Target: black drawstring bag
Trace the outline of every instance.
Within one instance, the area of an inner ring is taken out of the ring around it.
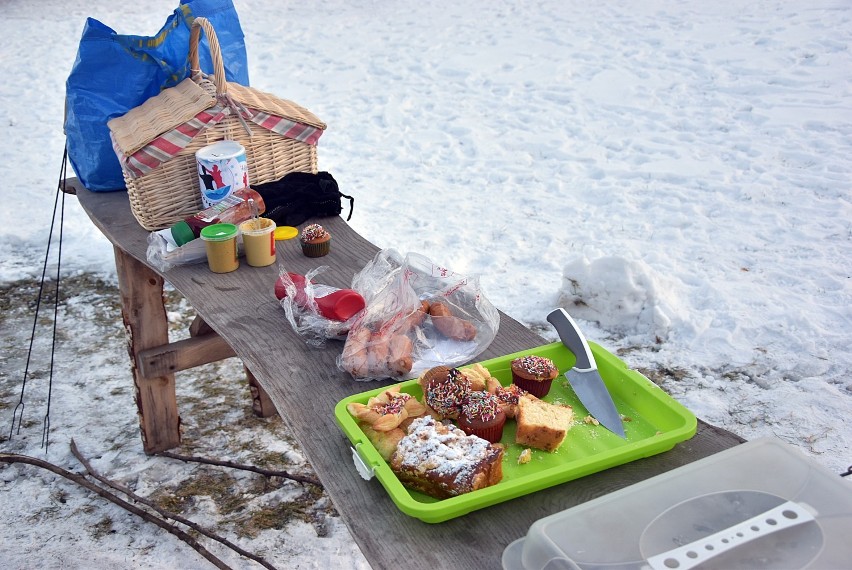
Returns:
[[[297,226],[314,217],[327,217],[340,215],[343,209],[341,202],[341,197],[350,200],[350,209],[347,221],[351,219],[355,199],[340,192],[336,181],[327,171],[316,174],[300,172],[292,172],[277,181],[252,186],[263,198],[265,205],[264,217],[274,220],[278,226]]]

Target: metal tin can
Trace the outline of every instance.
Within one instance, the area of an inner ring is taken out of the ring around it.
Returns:
[[[245,150],[243,146],[235,141],[229,140],[223,140],[198,150],[195,154],[201,194],[204,207],[209,207],[223,200],[237,190],[249,187],[248,169]]]

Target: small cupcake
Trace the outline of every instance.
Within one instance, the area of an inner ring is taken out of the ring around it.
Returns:
[[[466,376],[457,369],[444,366],[439,366],[429,370],[423,375],[421,382],[424,392],[424,402],[442,419],[447,418],[454,419],[458,418],[462,404],[470,391],[470,382]]]
[[[551,359],[543,357],[531,355],[514,359],[511,364],[512,378],[514,384],[538,398],[543,398],[549,392],[552,382],[558,374],[558,370]]]
[[[303,254],[308,257],[321,257],[327,255],[330,251],[330,246],[331,236],[320,224],[311,224],[303,228],[300,238]]]
[[[495,396],[485,391],[471,391],[467,396],[461,407],[460,414],[457,421],[460,428],[468,435],[474,435],[493,443],[498,443],[502,437],[503,430],[506,420],[506,415],[500,407],[498,400]]]

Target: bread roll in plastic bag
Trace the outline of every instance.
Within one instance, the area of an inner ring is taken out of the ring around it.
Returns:
[[[353,279],[351,287],[364,297],[367,305],[350,328],[338,366],[358,380],[373,380],[391,378],[401,380],[417,377],[428,369],[438,365],[457,366],[468,363],[487,348],[496,336],[499,324],[499,314],[483,293],[477,277],[461,275],[436,264],[426,257],[416,253],[409,253],[404,257],[394,249],[381,250]]]

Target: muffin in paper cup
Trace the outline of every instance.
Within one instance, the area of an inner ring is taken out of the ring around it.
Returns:
[[[302,229],[300,240],[301,246],[304,255],[308,257],[321,257],[327,255],[330,251],[331,236],[320,224],[311,224]]]
[[[457,421],[460,428],[468,435],[474,435],[493,443],[500,442],[507,416],[500,407],[497,398],[493,395],[485,391],[474,391],[467,394]]]
[[[558,370],[551,359],[543,357],[531,355],[514,359],[511,363],[512,380],[515,385],[522,389],[539,398],[545,397],[550,390],[552,382],[558,374]]]

